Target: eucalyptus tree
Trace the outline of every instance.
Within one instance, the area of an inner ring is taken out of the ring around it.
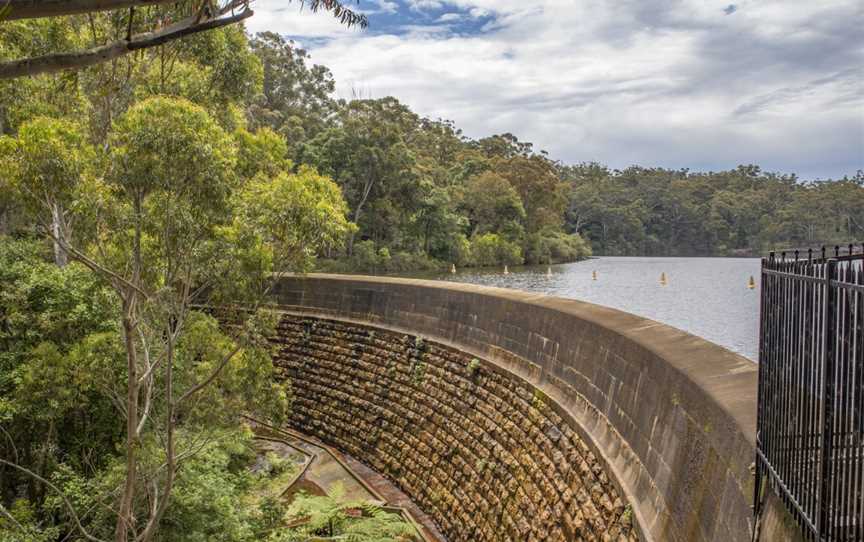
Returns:
[[[71,177],[40,209],[40,229],[74,261],[88,268],[115,292],[118,309],[118,345],[123,356],[118,382],[124,391],[111,397],[125,420],[121,484],[117,491],[114,541],[152,541],[167,510],[183,462],[203,448],[200,439],[188,426],[197,421],[202,427],[243,410],[266,406],[266,414],[278,420],[287,405],[287,391],[273,383],[267,336],[276,321],[266,306],[270,287],[282,272],[307,269],[318,250],[341,243],[352,229],[345,216],[347,209],[337,185],[308,167],[295,174],[277,168],[238,176],[236,142],[202,108],[184,100],[160,97],[134,104],[115,124],[111,133],[101,175]],[[80,225],[73,234],[51,227],[55,199]],[[84,538],[98,539],[74,520]],[[220,327],[208,312],[220,317],[227,325]],[[18,171],[28,171],[25,163],[17,162]]]
[[[527,234],[543,232],[545,230],[560,230],[567,205],[567,186],[559,177],[554,163],[544,156],[535,154],[529,156],[517,155],[507,158],[496,158],[491,161],[491,169],[510,183],[521,199],[525,214],[524,226]]]
[[[495,233],[501,232],[511,239],[518,239],[524,231],[523,223],[527,217],[519,194],[509,181],[500,175],[492,171],[487,171],[469,178],[464,186],[460,195],[460,206],[470,220],[470,236],[491,232]]]
[[[262,173],[271,176],[283,171],[292,169],[293,165],[288,156],[288,146],[285,138],[268,128],[261,128],[253,133],[243,129],[235,130],[234,137],[237,142],[238,155],[237,172],[243,179],[251,179]]]
[[[261,32],[250,41],[251,48],[262,64],[264,75],[262,93],[249,105],[248,114],[254,126],[267,126],[283,135],[292,147],[293,157],[303,142],[311,139],[329,126],[340,105],[334,97],[335,82],[329,69],[323,66],[310,64],[310,55],[293,42],[273,32]]]
[[[351,209],[353,222],[360,228],[360,233],[379,242],[393,240],[398,234],[403,218],[414,210],[417,203],[418,189],[414,155],[410,146],[410,137],[420,118],[393,97],[377,100],[355,100],[346,105],[339,113],[334,126],[324,131],[303,146],[301,161],[315,166],[335,180],[342,188]],[[349,255],[353,247],[353,234],[348,243]]]
[[[6,170],[3,176],[20,196],[19,200],[31,209],[46,209],[50,218],[47,227],[54,246],[54,257],[57,265],[64,266],[69,259],[62,240],[70,238],[75,217],[69,205],[95,161],[95,152],[77,127],[69,123],[44,117],[38,117],[20,127],[17,139],[5,138],[3,162]]]
[[[114,268],[128,270],[122,277],[104,268],[121,297],[129,383],[127,402],[127,481],[121,501],[116,540],[124,540],[131,522],[136,479],[136,451],[141,432],[148,422],[147,401],[138,413],[141,397],[149,397],[154,371],[163,363],[164,438],[165,460],[159,503],[153,506],[139,539],[151,538],[167,505],[178,466],[174,438],[176,421],[190,402],[219,376],[236,355],[267,348],[262,336],[273,323],[255,310],[264,302],[275,274],[308,265],[308,258],[320,248],[337,243],[349,230],[341,195],[332,183],[306,170],[299,175],[258,176],[242,185],[233,173],[236,157],[229,137],[201,109],[186,102],[157,98],[135,105],[118,124],[112,143],[109,187],[122,199],[111,207],[125,210],[117,219],[115,245],[122,250],[104,256],[107,261],[114,261]],[[193,305],[215,303],[221,306],[239,302],[253,316],[245,319],[232,312],[230,319],[243,324],[236,326],[231,345],[209,371],[180,391],[173,388],[174,348]],[[142,331],[158,343],[158,358],[153,347],[137,344]]]

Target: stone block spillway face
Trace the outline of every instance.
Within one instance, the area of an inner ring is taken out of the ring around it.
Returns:
[[[434,518],[451,542],[611,540],[643,539],[666,542],[746,542],[752,540],[757,379],[757,365],[720,347],[676,329],[623,312],[573,300],[479,286],[408,279],[329,275],[285,277],[274,288],[274,300],[285,313],[280,327],[278,364],[283,378],[291,379],[296,394],[291,424],[358,458],[390,478]],[[800,536],[773,490],[768,487],[761,541],[794,540]]]
[[[290,379],[294,393],[291,426],[347,452],[390,478],[433,518],[451,542],[550,542],[580,540],[638,540],[632,512],[597,456],[540,391],[524,381],[472,355],[417,336],[342,321],[285,314],[279,325],[277,365],[282,378]]]

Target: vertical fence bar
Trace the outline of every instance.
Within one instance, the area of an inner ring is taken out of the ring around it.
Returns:
[[[806,481],[808,455],[807,442],[809,438],[807,424],[807,408],[808,404],[807,395],[809,373],[806,362],[808,358],[806,354],[809,337],[808,331],[808,324],[812,317],[809,308],[809,300],[812,288],[812,284],[802,278],[798,283],[802,293],[798,302],[801,315],[797,331],[799,336],[800,347],[798,351],[798,357],[800,361],[796,364],[800,375],[796,390],[798,400],[796,406],[796,423],[795,430],[797,439],[796,468],[796,477],[798,482],[794,490],[796,496],[801,499],[802,507],[806,515],[809,506],[804,497],[807,493],[807,479]],[[806,276],[811,260],[808,255],[808,260],[800,265],[797,271],[802,277]]]
[[[861,472],[864,467],[864,430],[862,422],[861,394],[864,390],[861,374],[864,369],[862,358],[861,341],[862,337],[861,302],[864,295],[860,290],[856,290],[853,296],[852,321],[853,335],[851,339],[853,374],[851,378],[852,388],[852,394],[850,401],[852,412],[850,423],[850,428],[852,432],[853,467],[850,475],[853,486],[856,490],[853,494],[851,500],[850,516],[854,525],[849,529],[850,537],[860,539],[862,538],[860,531],[863,521],[859,516],[861,512],[861,502],[864,497],[864,482],[861,478]],[[851,282],[856,285],[861,285],[861,266],[856,262],[853,268]]]
[[[853,378],[853,387],[854,391],[852,401],[853,408],[852,423],[855,465],[852,477],[853,483],[857,489],[857,493],[853,497],[852,517],[855,524],[849,532],[854,539],[864,539],[864,493],[864,354],[864,329],[862,319],[864,315],[864,294],[859,290],[855,292],[854,317],[853,357],[855,370]],[[864,283],[864,270],[861,263],[856,262],[852,282],[860,287]]]
[[[766,304],[767,297],[765,292],[768,287],[768,276],[765,272],[766,266],[766,259],[762,258],[760,269],[760,289],[758,352],[758,360],[763,360],[765,355],[765,344],[766,328],[765,323],[768,316]],[[762,428],[758,422],[764,415],[765,384],[764,371],[761,363],[757,373],[757,425],[756,442],[757,450],[762,449]],[[761,515],[762,501],[761,497],[763,480],[763,462],[757,453],[755,464],[754,496],[753,494],[754,512],[757,518]],[[754,530],[758,528],[754,521]]]
[[[811,269],[812,277],[815,281],[810,283],[814,294],[813,303],[810,308],[814,317],[813,325],[810,330],[812,335],[810,371],[811,375],[811,384],[808,391],[810,398],[809,412],[810,422],[808,428],[807,444],[810,455],[810,460],[808,466],[808,517],[814,523],[818,523],[819,497],[819,470],[820,458],[819,454],[821,438],[821,411],[820,406],[822,383],[822,346],[823,338],[825,289],[824,284],[824,267],[819,260]],[[817,532],[812,532],[813,536],[817,536]]]
[[[851,457],[854,448],[850,440],[854,434],[850,429],[849,424],[851,409],[850,399],[852,394],[851,380],[853,368],[851,359],[852,351],[850,342],[852,331],[851,313],[852,290],[838,287],[838,293],[841,297],[842,301],[839,312],[839,317],[842,324],[842,343],[840,349],[842,364],[841,374],[842,390],[842,395],[840,403],[839,422],[841,428],[839,460],[839,505],[837,513],[838,517],[836,536],[837,540],[844,540],[849,516],[849,505],[852,491],[850,474],[852,466]],[[847,261],[843,266],[840,275],[840,280],[847,284],[851,284],[851,262]],[[849,245],[849,254],[852,255],[852,245]]]
[[[811,463],[817,461],[816,453],[818,439],[817,435],[818,409],[817,391],[819,384],[819,357],[821,350],[819,341],[821,325],[820,310],[822,297],[820,283],[810,282],[811,299],[808,308],[812,318],[811,323],[807,331],[810,337],[808,370],[809,380],[807,391],[808,398],[807,413],[806,437],[805,444],[807,452],[808,467],[806,475],[807,484],[806,499],[806,512],[809,518],[813,518],[817,506],[816,477],[815,470]],[[810,266],[807,276],[816,279],[820,278],[820,266],[815,264]]]
[[[833,385],[834,381],[835,327],[836,293],[831,283],[835,276],[837,265],[837,259],[829,259],[825,271],[825,291],[822,362],[822,398],[821,429],[822,433],[819,472],[819,503],[820,511],[817,521],[817,533],[820,538],[830,542],[828,525],[830,516],[830,505],[829,501],[830,489],[830,477],[832,439],[833,435],[834,393]]]
[[[836,302],[837,310],[836,325],[837,343],[835,349],[835,397],[834,424],[832,456],[832,470],[831,479],[832,491],[831,502],[832,519],[831,540],[842,540],[841,536],[846,480],[846,440],[845,421],[847,393],[846,388],[847,377],[846,320],[846,308],[847,290],[837,287],[836,292]],[[845,262],[837,265],[837,281],[845,281],[845,271],[848,266]]]
[[[780,377],[779,390],[789,390],[789,338],[791,334],[792,319],[790,315],[792,307],[790,296],[793,280],[784,280],[780,282],[783,294],[780,300],[780,319],[781,325],[779,350],[780,356],[780,361],[778,365]],[[789,392],[778,394],[778,405],[777,420],[784,420],[777,423],[777,430],[780,436],[779,441],[780,446],[777,452],[778,470],[782,479],[788,483],[789,479],[789,438],[787,428],[789,421]],[[788,273],[792,266],[784,261],[783,268],[784,272]]]

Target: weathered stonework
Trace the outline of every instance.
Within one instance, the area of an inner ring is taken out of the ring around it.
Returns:
[[[623,500],[632,505],[632,520],[644,540],[668,542],[750,542],[753,532],[753,513],[757,368],[754,363],[718,346],[674,328],[610,308],[528,292],[426,280],[318,274],[283,278],[272,292],[275,304],[290,313],[377,328],[401,335],[417,335],[488,363],[488,371],[499,371],[536,390],[590,449]],[[480,485],[485,498],[459,509],[442,508],[451,522],[484,514],[489,502],[496,512],[511,503],[500,501],[511,493],[530,500],[529,491],[545,491],[546,485],[529,471],[506,479],[506,492]],[[405,446],[400,457],[422,457],[435,440],[427,435],[431,406],[422,402],[399,415],[411,430],[396,442],[383,434],[378,442]],[[801,539],[778,498],[767,500],[761,541]],[[435,464],[419,458],[421,468],[412,467],[413,477],[400,473],[422,495],[422,483],[444,485],[450,479],[471,474],[469,461],[441,474]],[[345,431],[361,418],[354,412],[367,409],[375,416],[377,402],[346,395],[327,395],[333,419],[340,420]],[[332,372],[315,384],[344,391],[346,386],[393,392],[380,371],[376,380],[339,381]],[[546,496],[551,508],[536,507],[507,529],[530,529],[563,509]],[[505,429],[498,433],[490,427],[488,434],[509,450],[517,434],[535,438],[538,433]],[[559,461],[554,455],[536,460],[549,473]],[[300,390],[297,396],[317,401],[319,391]],[[360,446],[368,435],[342,436]],[[483,441],[483,427],[464,438]],[[455,499],[466,495],[464,487],[450,487]],[[310,421],[316,431],[324,431],[323,420]],[[478,520],[481,526],[500,527],[492,520]],[[458,408],[434,396],[443,407]],[[340,408],[352,412],[346,416],[334,413]],[[447,380],[461,394],[457,380]],[[520,490],[521,479],[533,482]],[[401,393],[416,394],[414,386]],[[446,421],[461,428],[461,421]],[[519,427],[519,421],[503,417]]]
[[[637,540],[632,511],[605,470],[605,466],[570,423],[539,390],[490,363],[456,349],[419,337],[353,323],[285,314],[279,325],[277,363],[281,377],[290,379],[296,396],[290,424],[343,450],[391,478],[429,514],[452,542],[560,542],[574,540]]]

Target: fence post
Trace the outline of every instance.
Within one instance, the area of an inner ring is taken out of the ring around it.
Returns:
[[[762,449],[763,445],[761,429],[763,424],[764,409],[763,407],[766,369],[765,326],[768,309],[767,302],[769,289],[771,288],[769,276],[765,271],[768,261],[763,257],[760,267],[760,280],[761,278],[758,349],[757,421],[755,471],[753,504],[754,520],[751,539],[754,542],[759,542],[760,521],[762,510],[762,493],[763,461],[759,453]],[[774,255],[773,250],[768,258],[773,262]]]
[[[820,513],[817,519],[817,528],[819,540],[829,540],[830,534],[826,528],[829,521],[830,505],[827,501],[830,491],[830,482],[829,475],[832,452],[834,416],[834,388],[836,355],[835,350],[836,328],[836,311],[837,291],[831,281],[836,280],[837,268],[837,259],[829,259],[826,263],[824,282],[825,282],[822,363],[822,383],[823,401],[820,424],[822,432],[819,473],[819,507]]]

